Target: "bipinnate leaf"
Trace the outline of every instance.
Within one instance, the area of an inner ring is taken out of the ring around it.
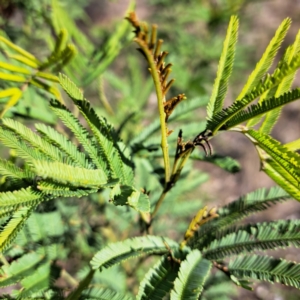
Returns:
[[[181,262],[180,267],[179,274],[177,278],[174,283],[174,288],[171,293],[171,300],[197,300],[203,289],[203,286],[209,274],[211,267],[211,262],[202,257],[200,250],[195,249],[188,254],[185,260]]]
[[[296,139],[298,140],[295,140],[284,145],[289,151],[295,151],[300,150],[300,139]]]
[[[67,138],[67,137],[61,134],[51,127],[43,124],[35,124],[35,126],[37,130],[43,137],[45,139],[53,145],[54,145],[68,157],[76,166],[81,167],[90,168],[90,164],[84,152],[80,152],[76,146],[70,141]]]
[[[218,232],[216,237],[212,237],[210,242],[205,248],[201,247],[202,253],[205,258],[215,260],[222,259],[228,256],[240,254],[244,252],[251,252],[255,250],[267,250],[277,248],[283,248],[291,246],[298,247],[300,246],[300,224],[299,220],[279,220],[279,221],[251,224],[239,227],[234,226],[230,227],[223,231]]]
[[[282,188],[292,197],[297,200],[300,201],[300,196],[299,181],[292,176],[286,169],[275,161],[271,159],[267,159],[269,160],[264,161],[262,165],[262,170],[271,178]]]
[[[293,262],[281,259],[277,259],[269,256],[249,255],[250,256],[240,256],[230,261],[228,268],[229,272],[235,276],[239,278],[248,278],[255,279],[263,281],[268,281],[273,283],[277,282],[285,285],[294,287],[300,290],[300,264]]]
[[[253,214],[267,209],[271,206],[286,200],[291,199],[291,196],[283,189],[276,186],[269,190],[263,189],[259,189],[253,192],[249,193],[226,205],[222,207],[217,210],[219,217],[212,220],[202,225],[195,235],[188,243],[190,246],[199,248],[201,249],[207,245],[218,232]]]
[[[120,182],[127,185],[132,185],[134,176],[133,173],[133,166],[131,160],[132,159],[124,154],[129,152],[122,146],[116,133],[110,124],[108,124],[104,118],[100,118],[89,102],[84,98],[79,89],[73,82],[64,75],[60,75],[60,82],[62,86],[69,95],[87,122],[92,132],[93,136],[92,140],[87,143],[83,139],[84,145],[88,145],[89,148],[95,148],[88,152],[95,156],[97,167],[98,165],[97,159],[100,155],[102,162],[98,162],[107,169],[111,178],[119,178]],[[78,127],[81,127],[79,124],[75,124],[71,117],[64,112],[63,113],[63,120],[67,126],[72,126],[71,130],[78,132]],[[80,130],[78,138],[82,138],[83,129]],[[54,110],[58,113],[63,107],[60,106]],[[57,103],[52,103],[52,107],[57,106]],[[94,153],[96,148],[96,156]]]
[[[25,141],[27,141],[33,148],[37,149],[41,152],[42,152],[45,157],[51,160],[63,162],[63,159],[61,153],[58,148],[54,146],[50,143],[42,138],[27,127],[25,126],[21,123],[14,120],[10,118],[4,118],[2,121],[4,126],[15,133],[16,136],[20,138],[20,140]]]
[[[243,110],[238,113],[231,119],[224,126],[228,129],[249,120],[257,117],[262,116],[268,112],[272,112],[272,111],[282,107],[283,106],[300,98],[300,89],[298,88],[291,91],[287,92],[283,94],[278,97],[272,97],[266,100],[261,103],[251,105],[245,110]],[[263,129],[259,131],[264,132]]]
[[[34,172],[39,176],[45,179],[49,178],[55,181],[65,184],[69,184],[73,186],[80,187],[95,188],[99,188],[107,184],[107,177],[103,170],[99,169],[92,170],[78,167],[74,167],[69,165],[58,162],[51,162],[39,160],[33,161],[34,168]]]
[[[83,92],[65,75],[60,73],[59,76],[59,81],[62,87],[65,91],[70,97],[71,98],[75,100],[84,100]]]
[[[3,287],[8,286],[14,284],[18,282],[25,277],[26,277],[32,274],[36,269],[38,265],[42,262],[43,258],[43,256],[34,252],[32,253],[27,253],[11,263],[10,265],[4,265],[0,270],[0,287]]]
[[[300,156],[298,153],[290,151],[290,150],[279,142],[271,137],[261,132],[257,132],[257,131],[250,129],[246,132],[252,139],[254,139],[258,147],[265,151],[267,155],[263,155],[267,158],[263,158],[262,165],[262,169],[265,170],[263,165],[264,161],[268,162],[269,161],[274,160],[279,167],[276,171],[281,174],[283,178],[288,179],[295,185],[300,182]],[[295,198],[300,201],[299,197]]]
[[[238,99],[230,106],[221,110],[214,115],[207,122],[207,130],[210,130],[213,136],[218,130],[222,130],[226,129],[226,124],[236,115],[256,99],[271,90],[275,88],[286,78],[295,73],[295,72],[300,66],[300,53],[293,58],[289,64],[283,64],[274,74],[266,76],[263,80],[258,83],[243,99]]]
[[[118,192],[118,194],[114,195],[111,193],[113,203],[116,205],[128,205],[138,211],[147,213],[150,212],[150,203],[148,195],[145,194],[137,190],[133,187],[129,186],[121,186]]]
[[[218,70],[213,89],[211,97],[207,107],[207,115],[209,119],[216,113],[222,109],[227,90],[228,82],[230,76],[232,71],[235,52],[235,45],[237,40],[238,30],[238,20],[237,16],[231,16],[230,22],[228,26],[227,33],[223,46],[221,57],[219,63]]]
[[[153,253],[160,254],[164,254],[169,251],[168,247],[173,250],[180,247],[177,243],[167,238],[155,236],[142,236],[125,240],[125,241],[110,244],[105,247],[96,254],[90,262],[93,269],[104,268],[108,268],[125,260],[136,257],[142,255]]]
[[[32,174],[29,171],[25,172],[10,161],[6,160],[0,158],[0,170],[1,176],[5,176],[6,177],[13,181],[20,181],[24,178],[28,177]]]
[[[10,88],[0,91],[0,98],[10,97],[8,101],[7,101],[0,114],[0,118],[2,118],[7,111],[13,106],[17,104],[22,95],[22,91],[18,88],[15,87],[11,88]],[[1,61],[0,63],[1,65]]]
[[[277,119],[279,118],[282,107],[277,108],[279,109],[273,110],[271,111],[266,114],[264,120],[261,125],[259,129],[259,131],[266,133],[264,134],[269,134],[276,123]],[[299,30],[295,40],[295,41],[292,45],[287,48],[283,57],[279,62],[278,64],[278,68],[280,68],[280,64],[281,65],[285,63],[289,64],[293,58],[297,55],[298,55],[300,48],[300,32]],[[277,97],[285,93],[290,90],[291,87],[297,72],[297,70],[295,70],[295,71],[285,78],[282,81],[278,86],[275,92],[275,97]],[[264,101],[263,97],[259,100],[261,101],[259,102]]]
[[[8,191],[9,192],[0,192],[0,209],[6,208],[9,207],[16,207],[20,205],[29,205],[36,204],[43,201],[43,196],[41,192],[33,190],[31,187],[29,187],[25,189],[16,190],[12,192]]]
[[[54,112],[62,121],[74,134],[86,152],[87,152],[91,159],[93,164],[99,169],[106,169],[106,164],[102,158],[102,157],[98,155],[99,151],[96,146],[96,140],[89,133],[86,128],[82,126],[77,118],[63,105],[57,101],[50,101],[50,107]]]
[[[174,282],[178,274],[180,266],[180,261],[184,259],[189,252],[191,248],[186,247],[187,251],[181,250],[176,250],[172,252],[173,256],[179,261],[175,261],[169,254],[165,254],[158,262],[157,264],[148,271],[140,285],[139,290],[137,297],[137,300],[148,300],[146,299],[160,300],[164,298],[168,294],[174,286]]]
[[[109,290],[111,289],[103,288],[91,287],[91,288],[84,290],[81,295],[80,300],[86,299],[109,300],[132,300],[134,299],[126,295],[124,295],[115,291]]]
[[[242,100],[260,81],[271,66],[275,56],[280,47],[281,44],[290,26],[291,22],[291,18],[286,18],[281,24],[278,28],[274,36],[270,42],[259,62],[257,64],[254,70],[249,77],[247,82],[242,91],[238,97],[239,100]]]
[[[46,262],[40,266],[32,273],[21,281],[21,284],[23,288],[19,290],[18,297],[20,299],[26,299],[30,298],[33,293],[41,292],[49,288],[52,279],[51,276],[51,262]]]
[[[35,206],[23,206],[14,212],[8,221],[4,226],[2,226],[0,234],[0,253],[4,251],[13,241],[17,234],[23,227],[31,214]]]

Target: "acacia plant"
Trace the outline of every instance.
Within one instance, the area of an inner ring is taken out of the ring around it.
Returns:
[[[300,89],[290,89],[300,63],[300,32],[296,37],[295,42],[288,47],[272,73],[268,72],[291,23],[289,17],[283,21],[233,104],[224,109],[223,104],[232,70],[238,33],[238,18],[234,15],[230,20],[211,97],[207,105],[207,121],[175,128],[172,121],[181,119],[203,104],[199,99],[189,101],[184,94],[167,97],[174,80],[169,78],[172,64],[165,62],[168,53],[162,50],[163,41],[157,38],[157,26],[140,23],[135,14],[131,12],[127,18],[134,29],[134,40],[147,63],[155,88],[158,110],[157,119],[134,138],[124,141],[120,137],[122,126],[117,130],[104,118],[99,116],[82,91],[65,75],[56,76],[57,69],[67,64],[75,52],[65,48],[65,31],[61,32],[53,51],[46,62],[42,63],[33,55],[2,37],[6,51],[14,51],[19,54],[8,56],[25,65],[21,67],[10,62],[1,62],[1,78],[14,86],[0,92],[0,97],[11,97],[2,111],[0,134],[1,143],[11,149],[9,160],[0,159],[1,184],[0,203],[1,231],[0,236],[1,266],[0,287],[14,286],[13,292],[2,297],[13,299],[138,299],[222,299],[230,299],[232,294],[224,284],[230,282],[250,290],[253,280],[277,282],[300,289],[300,264],[255,253],[256,250],[267,250],[300,245],[300,220],[277,220],[261,223],[240,225],[241,219],[288,199],[300,200],[299,183],[300,173],[299,140],[283,145],[270,135],[283,106],[300,98]],[[185,194],[204,180],[199,171],[192,168],[191,159],[200,159],[210,161],[228,170],[237,170],[234,160],[214,154],[209,140],[225,131],[236,131],[246,136],[253,144],[260,158],[262,171],[266,172],[279,186],[255,191],[219,208],[199,207],[199,201],[186,201]],[[36,123],[36,133],[15,119],[3,117],[20,98],[24,88],[42,81],[38,88],[52,92],[54,98],[50,103],[50,109],[65,126],[61,132],[51,126]],[[178,216],[195,215],[188,224],[184,218],[174,224],[177,240],[171,237],[160,222],[168,211],[175,218],[177,209]],[[68,110],[62,96],[44,80],[58,82],[73,103]],[[63,265],[71,264],[70,257],[77,257],[78,268],[69,274]],[[63,286],[56,283],[57,278],[67,282]],[[157,148],[157,135],[162,149]],[[126,282],[126,288],[120,286],[121,281]],[[178,194],[184,201],[177,203]],[[134,258],[136,263],[130,264],[128,260]],[[21,89],[15,82],[21,82]]]

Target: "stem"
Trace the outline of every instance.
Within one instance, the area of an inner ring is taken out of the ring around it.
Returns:
[[[74,278],[64,269],[62,269],[61,272],[61,278],[62,278],[69,284],[73,287],[76,287],[78,285],[78,281]]]
[[[163,93],[161,84],[159,74],[157,70],[156,64],[154,60],[153,55],[149,50],[147,46],[144,42],[137,38],[135,40],[140,47],[142,48],[143,52],[146,56],[150,69],[150,71],[155,87],[157,97],[160,120],[161,135],[162,137],[161,142],[161,146],[163,154],[165,174],[165,186],[167,185],[170,179],[170,162],[168,150],[167,135],[167,127],[166,125],[164,107],[165,97]]]
[[[91,281],[96,270],[90,270],[88,274],[86,276],[79,284],[77,288],[72,292],[69,295],[66,299],[67,300],[78,300],[81,295],[83,290],[87,288],[89,285]]]
[[[1,261],[3,265],[8,266],[10,265],[6,259],[3,254],[0,254],[0,261]]]
[[[172,170],[172,173],[170,177],[170,181],[166,185],[159,199],[156,204],[155,208],[151,216],[151,219],[153,219],[157,213],[166,195],[171,189],[174,185],[178,179],[183,168],[194,148],[189,148],[183,155],[178,157],[176,153],[174,163]],[[177,168],[178,162],[180,162],[178,167]]]
[[[156,204],[155,208],[151,216],[151,219],[153,219],[157,213],[167,193],[164,189],[159,199]]]
[[[103,79],[104,78],[100,77],[99,82],[99,96],[100,100],[102,103],[107,112],[111,115],[114,115],[114,112],[108,101],[104,91],[104,84]]]

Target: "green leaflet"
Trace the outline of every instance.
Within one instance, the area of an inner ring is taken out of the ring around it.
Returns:
[[[296,140],[291,142],[284,145],[289,151],[294,151],[292,152],[299,150],[300,148],[300,139],[298,139]]]
[[[300,224],[299,220],[281,220],[277,221],[246,225],[238,228],[234,226],[223,231],[218,232],[214,240],[202,250],[202,253],[205,258],[215,260],[222,259],[229,256],[239,254],[245,252],[250,252],[256,250],[266,250],[278,247],[284,248],[290,246],[300,247]]]
[[[23,206],[14,212],[7,223],[1,228],[0,237],[0,252],[4,253],[3,252],[12,242],[13,241],[17,234],[22,228],[32,212],[35,207],[36,206]]]
[[[16,190],[12,192],[8,191],[9,192],[1,192],[0,195],[0,210],[10,207],[16,207],[20,205],[29,205],[38,204],[38,203],[43,201],[43,195],[41,192],[33,190],[31,187],[29,187],[25,189]]]
[[[262,95],[266,92],[278,86],[282,81],[284,79],[292,74],[299,68],[300,64],[300,53],[294,57],[289,64],[284,64],[271,76],[266,76],[264,80],[259,82],[243,99],[236,101],[230,106],[217,113],[208,120],[206,129],[211,131],[213,135],[219,130],[226,128],[226,123],[230,121],[233,117],[248,105],[258,97]]]
[[[159,260],[157,264],[148,271],[140,285],[139,290],[137,297],[137,300],[148,300],[146,299],[160,300],[164,298],[168,294],[169,294],[174,285],[174,282],[179,272],[180,264],[175,262],[172,263],[166,254]],[[180,252],[176,250],[173,254],[178,260]]]
[[[50,143],[44,140],[38,135],[34,133],[28,128],[22,124],[13,120],[14,119],[8,119],[6,118],[2,120],[5,127],[13,131],[18,136],[19,136],[22,141],[26,141],[30,143],[33,147],[37,149],[44,154],[47,158],[52,160],[57,161],[63,162],[63,158],[59,149],[54,146]]]
[[[277,30],[275,35],[269,44],[261,59],[256,66],[256,67],[249,77],[247,82],[242,91],[237,98],[237,100],[229,107],[220,111],[215,111],[209,114],[207,128],[212,131],[213,135],[226,123],[243,108],[256,98],[272,88],[280,84],[285,77],[291,75],[299,67],[293,68],[294,62],[300,60],[296,57],[295,57],[280,69],[270,77],[266,77],[263,81],[261,81],[263,77],[272,64],[274,58],[283,40],[290,25],[291,21],[288,17],[282,23]],[[285,73],[289,70],[287,75]]]
[[[128,205],[138,211],[146,213],[150,212],[150,205],[149,196],[141,192],[130,186],[126,186],[122,185],[121,187],[115,186],[111,193],[112,202],[116,205]]]
[[[57,101],[50,101],[50,107],[54,112],[62,121],[75,135],[78,140],[85,150],[89,155],[93,163],[97,168],[105,170],[106,168],[106,164],[105,162],[98,153],[99,151],[96,145],[96,141],[80,123],[78,119],[74,117],[74,115],[63,105]]]
[[[19,206],[13,207],[10,206],[10,207],[7,208],[7,207],[3,209],[0,210],[0,218],[2,218],[10,216],[17,210],[18,210]]]
[[[267,281],[274,283],[276,282],[281,283],[288,286],[292,286],[299,289],[300,287],[300,264],[299,264],[281,259],[277,259],[266,256],[252,255],[250,256],[240,256],[236,258],[230,262],[228,268],[230,273],[238,277],[256,279]]]
[[[66,184],[77,187],[95,188],[99,189],[100,188],[107,183],[107,177],[103,170],[99,169],[94,170],[75,167],[65,164],[58,162],[52,162],[37,160],[33,162],[34,171],[37,175],[43,178],[48,178],[61,183]]]
[[[207,117],[210,118],[216,113],[222,109],[227,90],[229,78],[232,71],[235,52],[235,46],[237,41],[238,29],[239,22],[237,16],[232,16],[227,30],[227,34],[225,39],[221,56],[219,63],[218,70],[213,89],[211,97],[207,107]]]
[[[281,108],[279,108],[275,110],[267,113],[263,122],[259,129],[260,132],[265,132],[263,133],[268,134],[270,133],[278,118],[280,114],[281,110]],[[300,31],[299,31],[296,37],[295,41],[292,45],[288,47],[282,60],[280,61],[278,65],[285,63],[290,63],[293,58],[294,57],[299,53],[300,49]],[[278,86],[276,90],[275,95],[277,97],[287,92],[290,88],[293,82],[296,75],[297,70],[295,70],[295,72],[291,74],[282,80],[282,81]]]
[[[68,157],[76,166],[80,167],[89,168],[91,167],[87,157],[86,157],[85,153],[79,151],[78,148],[63,135],[59,133],[51,127],[43,124],[35,124],[35,126],[38,131],[43,137],[45,139],[53,145],[54,145]]]
[[[169,239],[155,236],[143,236],[133,238],[120,242],[110,244],[95,254],[93,258],[90,263],[93,269],[103,268],[108,268],[123,261],[134,257],[151,253],[158,253],[163,254],[169,251],[166,247],[169,247],[174,250],[174,249],[179,248],[179,244]]]
[[[211,267],[211,262],[203,258],[202,258],[200,250],[195,249],[187,255],[185,260],[181,262],[180,266],[179,275],[174,283],[174,288],[171,293],[171,300],[180,300],[178,299],[187,300],[197,300],[203,289],[203,286],[209,274]]]
[[[231,118],[224,126],[228,129],[242,123],[246,121],[263,115],[268,112],[272,111],[300,98],[300,89],[295,89],[282,95],[278,97],[273,97],[262,102],[257,104],[251,105],[247,110],[243,110],[238,113]],[[261,129],[260,132],[264,132]]]
[[[38,184],[37,188],[45,194],[53,195],[57,197],[76,197],[80,198],[80,197],[89,195],[89,194],[97,192],[97,189],[81,189],[75,188],[75,189],[71,187],[67,184],[63,184],[51,181],[46,181],[42,180],[44,181],[39,181]]]
[[[32,160],[40,159],[44,159],[47,157],[40,152],[38,150],[28,146],[25,142],[21,140],[12,132],[11,131],[4,128],[0,127],[0,139],[3,144],[8,147],[15,150],[19,157],[20,157],[27,161],[28,164],[30,164]]]
[[[111,125],[108,124],[105,119],[99,118],[94,109],[91,107],[89,102],[85,100],[76,85],[65,76],[60,74],[60,82],[62,86],[69,95],[84,117],[90,127],[97,144],[97,148],[99,149],[99,153],[110,171],[110,176],[113,178],[119,178],[121,182],[128,185],[132,185],[133,181],[133,175],[131,159],[124,155],[124,149],[120,149],[120,145],[118,143],[118,138]]]
[[[274,187],[269,190],[264,189],[260,189],[241,197],[225,206],[219,208],[217,212],[219,217],[212,220],[202,225],[195,235],[188,243],[188,245],[201,249],[209,243],[215,238],[218,232],[242,219],[247,217],[257,212],[268,209],[271,206],[277,203],[290,199],[290,197],[286,191],[278,187]]]
[[[245,96],[255,88],[272,64],[274,58],[290,26],[291,22],[291,18],[286,18],[281,24],[278,28],[272,40],[271,40],[262,57],[249,77],[246,84],[241,92],[238,97],[237,96],[238,101],[242,100]]]
[[[281,187],[287,191],[292,197],[299,201],[300,201],[300,196],[299,181],[296,180],[290,173],[291,172],[286,171],[284,167],[272,160],[268,160],[263,162],[262,170],[271,178]]]
[[[0,158],[0,171],[2,176],[6,176],[7,177],[11,180],[20,180],[25,177],[24,171],[16,166],[11,162]]]
[[[132,298],[128,296],[122,294],[105,288],[101,288],[93,287],[83,291],[80,298],[78,299],[82,300],[86,299],[93,300],[132,300]]]
[[[70,98],[78,100],[84,100],[84,98],[82,90],[79,89],[66,75],[59,73],[59,81],[61,85],[66,92],[70,97]]]
[[[132,168],[126,165],[126,160],[122,159],[124,155],[118,149],[115,142],[112,139],[112,132],[110,126],[105,122],[99,118],[94,110],[87,101],[83,101],[77,102],[73,101],[78,107],[80,111],[88,123],[93,133],[94,138],[97,140],[97,144],[99,148],[100,155],[106,163],[110,171],[112,178],[119,178],[122,183],[130,185],[133,183],[133,175]]]
[[[10,265],[6,266],[4,264],[0,270],[0,287],[3,287],[15,284],[22,279],[33,273],[36,269],[38,265],[42,262],[43,258],[43,256],[39,255],[36,253],[29,253],[24,255],[17,260],[13,261]]]
[[[276,140],[267,135],[263,134],[251,129],[250,128],[247,132],[248,135],[255,140],[259,147],[262,149],[276,162],[287,172],[291,175],[294,180],[299,183],[300,181],[300,156],[298,153],[290,151],[284,146],[282,145]]]
[[[18,46],[14,44],[7,39],[2,36],[0,36],[0,41],[5,44],[10,48],[12,49],[29,60],[37,64],[40,64],[39,60],[37,60],[37,58],[30,53]]]
[[[44,291],[45,289],[49,288],[52,279],[51,276],[51,262],[46,262],[36,269],[34,273],[33,273],[29,276],[25,278],[21,281],[22,288],[17,296],[22,299],[26,298],[30,298],[33,293]]]

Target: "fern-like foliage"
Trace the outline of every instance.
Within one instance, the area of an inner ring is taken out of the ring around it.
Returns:
[[[15,284],[22,279],[33,273],[33,272],[37,267],[37,266],[43,262],[43,256],[36,253],[30,253],[23,255],[21,258],[16,261],[12,262],[9,266],[3,266],[0,271],[2,276],[3,276],[0,281],[0,286],[3,287]]]
[[[153,236],[147,236],[145,237],[139,237],[127,240],[127,241],[112,244],[101,250],[94,256],[91,262],[92,267],[95,269],[105,267],[103,268],[107,268],[121,262],[122,261],[130,258],[149,253],[159,253],[163,254],[168,252],[168,246],[170,249],[174,249],[178,248],[178,244],[170,239],[157,237]]]
[[[22,170],[5,161],[1,165],[8,184],[19,184],[20,189],[0,193],[1,205],[3,210],[2,215],[6,215],[16,210],[11,219],[3,229],[1,235],[1,249],[6,248],[11,243],[17,232],[21,229],[33,208],[40,203],[60,196],[67,197],[81,197],[98,191],[103,188],[112,187],[111,197],[116,205],[129,205],[138,211],[149,212],[149,202],[148,197],[133,187],[133,166],[130,158],[111,126],[104,120],[99,118],[87,101],[83,99],[82,92],[66,77],[60,76],[62,86],[72,98],[74,102],[79,108],[90,127],[93,134],[93,139],[90,134],[68,110],[63,105],[56,101],[51,104],[54,111],[74,133],[87,152],[80,152],[77,147],[56,131],[45,126],[37,126],[41,135],[36,134],[20,123],[11,119],[3,119],[0,135],[0,140],[7,146],[15,150],[19,157],[24,160],[25,168]],[[25,208],[26,212],[23,219],[21,214]],[[22,209],[21,205],[26,205]]]
[[[211,263],[207,260],[202,258],[199,250],[195,249],[188,254],[186,258],[181,264],[178,276],[174,283],[175,287],[171,293],[171,299],[182,299],[197,300],[203,288],[203,286],[208,276],[211,267]]]
[[[24,92],[28,87],[32,87],[47,91],[61,101],[62,99],[58,88],[53,83],[58,83],[58,77],[52,74],[57,72],[70,62],[77,52],[76,47],[72,44],[67,44],[67,31],[63,29],[59,32],[53,52],[43,61],[32,54],[11,42],[6,36],[0,36],[0,46],[4,51],[7,58],[7,62],[0,62],[0,69],[5,72],[0,72],[0,78],[5,81],[10,82],[15,82],[20,85],[17,87],[10,87],[8,86],[0,92],[0,98],[10,97],[2,109],[0,116],[3,117],[4,115],[11,107],[16,105],[21,98]],[[45,72],[47,68],[49,72]],[[11,63],[12,60],[16,63]]]
[[[3,253],[12,242],[24,225],[35,207],[36,206],[21,206],[21,207],[14,210],[5,225],[2,225],[1,231],[0,234],[0,251]]]
[[[267,281],[274,283],[275,282],[281,283],[285,285],[294,287],[300,289],[300,282],[299,271],[300,265],[294,262],[290,262],[282,259],[277,259],[270,257],[266,256],[250,255],[252,256],[239,257],[229,263],[228,269],[230,273],[231,273],[238,277],[244,277],[253,279],[257,279]]]
[[[300,201],[299,192],[299,155],[283,146],[273,138],[268,135],[278,119],[282,107],[287,104],[300,98],[299,89],[290,90],[296,73],[300,65],[299,45],[300,33],[298,33],[295,42],[286,49],[285,53],[278,63],[273,73],[267,73],[284,38],[290,25],[291,20],[287,17],[278,28],[273,38],[266,49],[262,57],[249,77],[247,82],[238,97],[229,107],[225,108],[212,109],[213,102],[208,106],[207,111],[208,119],[206,129],[196,137],[194,142],[201,138],[207,142],[208,138],[212,138],[218,131],[225,130],[231,130],[240,132],[249,138],[252,143],[257,147],[261,162],[262,169],[294,198]],[[217,81],[228,82],[228,74],[224,72],[217,74]],[[259,130],[254,130],[253,126],[263,120]],[[230,39],[231,31],[228,29],[227,39]],[[259,99],[258,103],[250,105],[255,99]],[[246,127],[241,124],[247,121]],[[232,47],[232,56],[234,51]]]
[[[148,271],[140,285],[139,291],[137,297],[138,300],[155,299],[162,299],[168,294],[169,294],[173,287],[173,283],[178,275],[180,263],[174,261],[174,263],[170,263],[170,256],[166,253],[159,261],[159,262]],[[176,250],[172,252],[176,259],[184,259],[188,252],[185,252]]]
[[[274,37],[271,41],[258,64],[252,73],[249,77],[247,82],[237,99],[231,106],[220,111],[220,108],[212,114],[211,108],[207,111],[208,119],[207,130],[209,130],[214,134],[219,130],[234,126],[243,122],[249,120],[248,124],[254,125],[251,120],[272,110],[283,105],[288,102],[295,100],[300,97],[296,92],[280,97],[283,93],[287,93],[291,84],[291,80],[299,66],[299,59],[297,42],[288,50],[287,58],[282,60],[272,75],[266,73],[270,67],[275,56],[286,34],[292,20],[286,18],[279,27]],[[241,111],[260,95],[261,99],[257,106],[253,106],[249,111]],[[228,74],[219,75],[217,76],[227,80]],[[277,87],[279,91],[277,94],[269,92]],[[275,99],[270,100],[274,96]],[[286,85],[284,82],[288,82]]]
[[[64,21],[74,41],[79,44],[83,41],[87,48],[80,51],[87,57],[75,60],[65,71],[73,77],[88,63],[100,65],[93,70],[84,73],[83,86],[97,77],[116,55],[113,45],[125,35],[127,26],[122,23],[117,34],[110,38],[103,50],[94,52],[86,37],[76,31],[75,23],[68,17],[57,1],[53,0],[52,29],[58,36],[54,49],[46,62],[40,61],[5,38],[0,39],[9,48],[19,54],[10,57],[37,71],[3,63],[0,67],[6,70],[0,77],[8,81],[34,85],[57,96],[50,103],[51,111],[61,120],[73,138],[46,125],[35,125],[36,133],[15,119],[1,118],[0,141],[11,150],[11,160],[0,160],[3,189],[0,194],[0,253],[6,251],[7,257],[1,256],[0,287],[18,284],[22,287],[13,294],[19,299],[110,299],[117,300],[132,299],[120,288],[117,272],[121,269],[129,276],[151,255],[160,257],[157,263],[148,270],[138,289],[137,299],[214,299],[209,294],[209,287],[230,282],[250,290],[248,278],[282,283],[300,289],[299,264],[257,255],[256,251],[300,246],[300,220],[286,220],[240,225],[239,221],[274,204],[293,198],[299,200],[300,160],[296,151],[300,147],[298,142],[283,145],[268,135],[278,118],[282,106],[299,98],[299,89],[290,90],[296,72],[300,65],[299,34],[293,45],[289,46],[272,74],[267,74],[290,25],[290,19],[284,19],[235,102],[227,108],[223,108],[234,59],[238,30],[238,19],[234,16],[230,21],[211,98],[207,106],[207,124],[191,122],[182,128],[191,134],[198,134],[193,141],[184,141],[181,128],[177,137],[172,136],[166,123],[183,119],[206,101],[192,101],[183,106],[181,111],[176,108],[185,98],[183,93],[167,100],[166,96],[174,80],[168,80],[172,65],[164,63],[168,52],[161,50],[162,40],[157,39],[157,26],[149,27],[139,21],[134,13],[130,13],[128,19],[133,27],[139,50],[146,59],[155,86],[160,120],[154,122],[139,135],[125,144],[118,136],[127,122],[126,117],[117,131],[105,118],[99,116],[76,84],[64,75],[52,77],[44,71],[48,69],[56,72],[69,62],[73,53],[66,44],[66,32],[61,29]],[[248,137],[256,148],[262,163],[262,169],[281,186],[268,190],[262,189],[244,196],[221,208],[199,208],[198,201],[188,204],[187,194],[208,177],[204,174],[193,177],[196,171],[182,171],[184,166],[191,168],[188,158],[212,162],[232,173],[240,167],[234,160],[215,155],[206,158],[193,152],[199,144],[206,150],[203,141],[212,153],[209,140],[222,130],[238,131]],[[57,264],[65,257],[79,255],[80,259],[90,261],[89,266],[85,266],[73,277]],[[164,236],[167,221],[157,225],[156,218],[165,212],[176,219],[176,236],[181,235],[181,243]],[[80,114],[75,116],[48,84],[51,79],[61,85]],[[10,97],[10,106],[21,97],[20,86],[4,90],[0,97]],[[63,276],[72,289],[67,296],[60,294],[53,282]],[[129,206],[138,212],[140,226],[147,234],[140,236],[130,230],[137,221],[137,214]],[[173,149],[174,162],[171,168],[167,139],[178,147]],[[210,271],[214,267],[226,276],[218,280],[218,272]],[[161,139],[149,140],[160,129]],[[128,259],[139,259],[135,267],[130,266]],[[188,226],[185,217],[196,211]],[[252,127],[262,121],[262,125],[257,131]],[[160,143],[163,154],[155,153]],[[176,205],[175,201],[179,194],[182,202]],[[108,199],[113,205],[104,205]],[[149,235],[154,231],[162,235]],[[248,106],[258,98],[258,103]],[[11,245],[15,239],[18,246]],[[63,246],[71,243],[73,248]],[[157,159],[162,159],[164,168]],[[229,299],[224,291],[224,299]],[[215,295],[220,296],[216,288]]]
[[[272,90],[259,100],[261,103],[265,98],[269,98],[273,95],[277,97],[285,93],[290,89],[296,75],[296,71],[284,79],[279,85],[276,90],[274,89]],[[276,122],[279,117],[282,107],[274,110],[267,113],[263,122],[260,127],[260,131],[269,134]],[[283,63],[288,63],[292,60],[294,56],[296,56],[299,51],[300,43],[300,30],[295,38],[295,42],[287,48],[283,57],[278,63],[279,68]],[[261,118],[256,118],[248,122],[247,126],[250,127],[255,125]]]
[[[283,106],[286,104],[299,99],[300,97],[300,92],[299,88],[294,90],[290,91],[278,97],[279,98],[273,97],[266,100],[261,103],[255,104],[250,106],[247,110],[243,110],[236,114],[229,122],[225,124],[223,128],[229,129],[239,124],[249,120],[265,114]],[[274,122],[271,123],[274,124]]]
[[[222,109],[224,100],[227,92],[228,80],[231,74],[232,70],[235,51],[235,45],[237,40],[238,26],[238,20],[236,16],[232,16],[230,22],[228,26],[226,38],[224,42],[223,50],[221,55],[217,77],[215,81],[214,87],[207,109],[207,117],[210,118]]]
[[[121,294],[111,290],[107,289],[96,288],[94,287],[95,288],[90,288],[83,291],[81,295],[78,299],[82,300],[86,299],[97,300],[101,299],[102,300],[132,300],[133,298],[129,296]]]
[[[188,241],[188,244],[202,248],[206,243],[210,239],[217,234],[215,233],[225,229],[229,226],[257,212],[265,210],[271,206],[277,203],[287,200],[291,198],[288,193],[281,189],[277,187],[272,187],[269,191],[265,189],[260,189],[241,197],[227,205],[218,209],[217,213],[219,217],[210,221],[210,222],[203,224],[196,233],[194,238]]]
[[[271,40],[262,57],[249,77],[245,86],[242,91],[238,97],[241,100],[258,85],[261,80],[271,66],[274,58],[290,26],[291,22],[291,18],[286,18],[281,24],[278,28],[272,40]]]
[[[297,247],[300,245],[299,222],[298,220],[294,221],[291,220],[287,221],[280,221],[251,225],[247,225],[240,227],[233,226],[224,231],[217,231],[216,239],[206,246],[204,246],[203,253],[204,257],[215,260],[222,259],[229,256],[245,252],[251,252],[255,250],[264,250],[273,249],[281,247],[293,246]]]
[[[251,129],[249,129],[248,133],[250,137],[254,139],[259,145],[258,149],[262,149],[263,151],[260,150],[261,154],[262,165],[263,165],[262,169],[266,171],[281,187],[285,188],[287,192],[296,199],[300,201],[300,194],[299,188],[300,176],[299,169],[300,161],[300,157],[297,152],[293,152],[289,150],[279,142],[269,136]],[[275,173],[270,170],[274,169]],[[264,162],[266,163],[264,167]],[[277,176],[274,174],[277,173]]]

